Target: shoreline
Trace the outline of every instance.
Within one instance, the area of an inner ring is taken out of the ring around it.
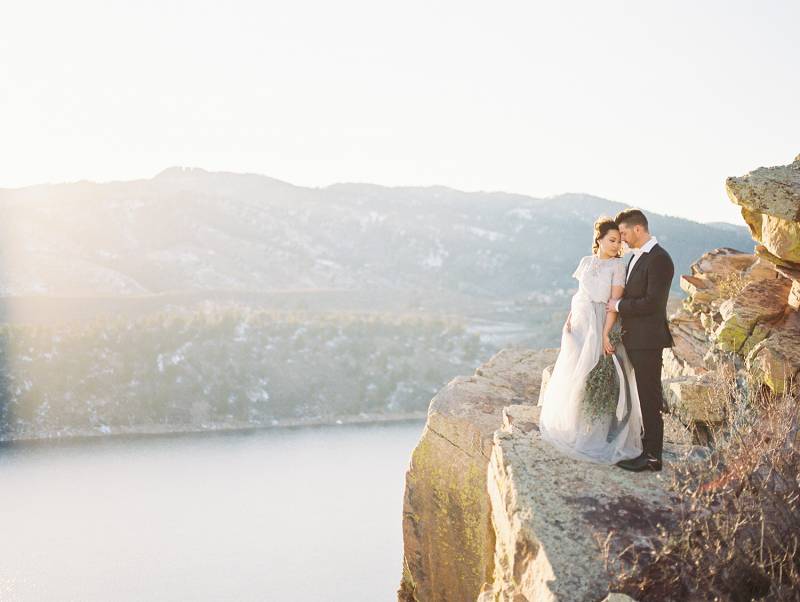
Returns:
[[[273,419],[269,424],[254,424],[246,422],[228,422],[206,423],[199,425],[163,425],[157,424],[122,427],[109,427],[74,429],[66,429],[55,431],[43,431],[37,434],[7,435],[0,435],[0,448],[16,444],[39,444],[123,438],[128,437],[163,437],[212,433],[254,432],[263,430],[334,426],[363,425],[423,421],[427,418],[427,410],[392,414],[359,413],[361,414],[324,417]]]

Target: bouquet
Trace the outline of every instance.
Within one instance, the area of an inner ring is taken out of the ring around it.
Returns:
[[[592,422],[596,421],[613,414],[617,405],[620,389],[620,385],[617,372],[613,362],[613,356],[603,354],[596,365],[588,375],[585,387],[585,393],[583,401],[583,410],[586,417]],[[610,341],[615,347],[621,343],[621,332],[613,329],[609,334]]]

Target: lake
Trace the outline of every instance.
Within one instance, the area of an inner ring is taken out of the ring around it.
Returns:
[[[117,438],[0,446],[0,598],[4,601],[182,601],[190,600],[395,601],[402,570],[402,505],[405,469],[425,423],[419,421],[408,422],[277,429],[155,437]]]

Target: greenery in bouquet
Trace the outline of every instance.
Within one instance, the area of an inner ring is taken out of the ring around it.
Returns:
[[[620,390],[620,382],[613,361],[613,355],[602,354],[596,365],[588,375],[585,387],[585,393],[583,401],[583,411],[586,417],[592,422],[611,416],[615,410]],[[620,344],[622,339],[620,330],[614,329],[609,334],[609,339],[614,347]]]

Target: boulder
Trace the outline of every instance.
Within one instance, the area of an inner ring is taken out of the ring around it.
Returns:
[[[790,165],[771,167],[761,167],[741,177],[728,177],[725,183],[726,191],[731,201],[740,206],[751,215],[762,214],[790,222],[797,222],[800,218],[800,154]],[[761,239],[757,234],[758,230],[753,232],[754,238]],[[757,228],[762,226],[758,223]],[[747,222],[748,217],[744,216]]]
[[[696,276],[682,275],[679,282],[681,289],[686,292],[691,300],[692,305],[696,307],[703,306],[710,306],[710,304],[718,295],[713,282],[707,278],[702,276]]]
[[[698,314],[690,314],[686,309],[681,309],[670,318],[669,328],[673,337],[674,344],[672,348],[665,348],[663,357],[664,361],[663,374],[665,378],[670,378],[682,376],[694,376],[706,372],[703,358],[706,354],[710,345],[707,334]]]
[[[668,393],[670,404],[685,424],[700,422],[706,424],[720,424],[724,418],[724,401],[718,380],[714,374],[708,373],[700,376],[690,376],[674,380],[668,384]]]
[[[796,386],[800,370],[800,313],[793,311],[787,315],[785,320],[774,328],[772,333],[754,346],[747,357],[747,367],[753,376],[762,380],[775,394],[782,394]]]
[[[751,269],[756,259],[754,255],[728,248],[719,248],[706,253],[691,266],[692,275],[682,275],[680,279],[680,287],[689,295],[688,308],[692,311],[708,311],[719,306],[723,292],[734,279],[741,278]]]
[[[757,242],[756,253],[776,265],[787,268],[794,275],[788,276],[797,281],[800,274],[800,155],[789,165],[757,169],[742,177],[731,177],[726,180],[726,190],[731,201],[740,206],[742,215],[754,238]]]
[[[715,282],[719,281],[732,274],[740,274],[746,271],[752,267],[756,259],[752,254],[725,247],[715,249],[706,253],[691,266],[692,275],[709,279]]]
[[[773,254],[764,245],[758,244],[755,248],[755,254],[773,264],[778,272],[794,280],[800,280],[800,263],[791,261]]]
[[[792,285],[791,280],[784,278],[754,281],[747,284],[734,298],[724,301],[720,306],[720,313],[723,321],[714,334],[718,346],[723,350],[735,352],[740,350],[747,340],[753,333],[756,324],[772,321],[783,315],[788,303],[789,291]]]
[[[795,310],[800,309],[800,281],[793,281],[788,300],[788,305]]]
[[[780,278],[781,274],[778,273],[774,264],[761,258],[756,256],[756,260],[751,267],[746,273],[747,278],[750,280],[759,280]]]
[[[767,215],[761,215],[762,221],[760,235],[757,237],[768,251],[786,261],[796,263],[800,262],[800,223],[785,220]]]

